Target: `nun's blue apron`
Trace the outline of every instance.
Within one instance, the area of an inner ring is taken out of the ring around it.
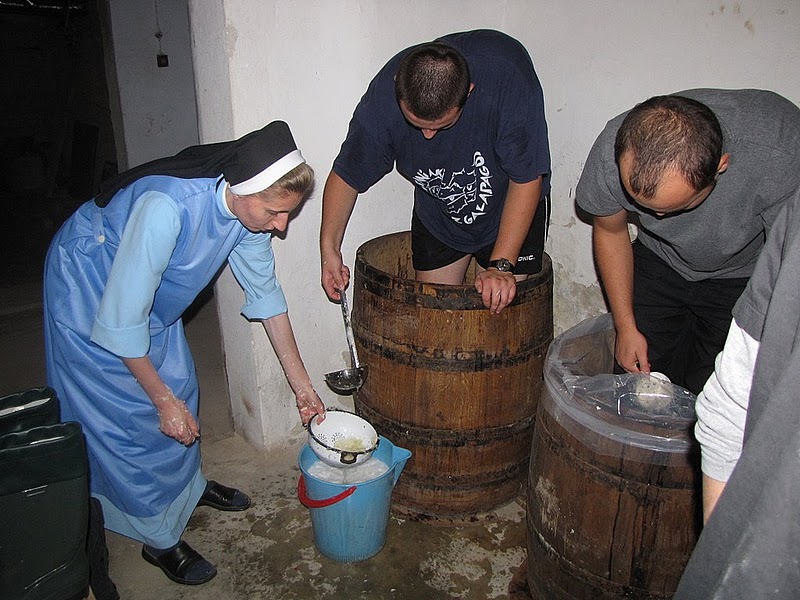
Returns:
[[[206,484],[200,472],[199,444],[186,447],[160,432],[157,411],[119,357],[90,341],[93,324],[113,260],[133,205],[143,192],[153,190],[168,194],[179,206],[181,229],[177,243],[156,294],[150,317],[151,346],[148,355],[163,380],[196,417],[198,406],[198,384],[194,363],[183,330],[181,315],[221,268],[234,246],[248,233],[238,221],[224,214],[216,199],[216,179],[181,180],[162,176],[147,176],[119,192],[107,207],[100,209],[91,201],[80,207],[55,236],[47,256],[45,276],[45,332],[48,384],[59,393],[63,421],[74,420],[82,423],[89,453],[91,492],[102,501],[108,529],[161,548],[176,544]]]

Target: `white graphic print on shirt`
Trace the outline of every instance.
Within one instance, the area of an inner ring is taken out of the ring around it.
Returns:
[[[471,168],[450,173],[449,179],[445,168],[429,169],[426,174],[421,168],[414,177],[415,183],[432,196],[446,204],[448,216],[458,224],[471,224],[478,218],[486,214],[487,206],[491,200],[493,193],[491,182],[492,176],[480,152],[475,152]]]

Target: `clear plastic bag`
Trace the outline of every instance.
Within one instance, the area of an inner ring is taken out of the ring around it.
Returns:
[[[680,425],[688,419],[693,419],[695,396],[684,388],[648,375],[635,373],[624,374],[604,374],[593,376],[566,376],[564,380],[565,389],[576,400],[596,410],[608,411],[626,419],[666,426]]]
[[[545,361],[544,378],[546,387],[542,399],[543,409],[550,411],[573,435],[592,438],[611,438],[620,443],[620,448],[629,445],[654,451],[653,460],[658,461],[659,453],[688,452],[696,443],[693,436],[695,395],[680,386],[643,374],[613,374],[615,333],[611,316],[606,314],[585,320],[556,338],[551,344]],[[584,428],[588,429],[597,436],[586,436]]]

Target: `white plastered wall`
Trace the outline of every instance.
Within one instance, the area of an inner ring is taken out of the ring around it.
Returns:
[[[111,50],[114,75],[119,91],[118,99],[121,113],[115,127],[122,129],[124,135],[117,135],[117,151],[123,170],[151,160],[176,153],[184,148],[198,143],[197,118],[191,48],[187,42],[189,38],[189,23],[185,0],[107,0],[108,25],[111,29]],[[168,65],[162,68],[157,66],[157,54],[167,56]]]
[[[326,402],[337,405],[339,399],[325,388],[323,373],[345,366],[346,345],[338,306],[328,302],[319,284],[318,236],[322,185],[346,132],[351,112],[375,72],[399,49],[449,32],[477,28],[499,28],[520,40],[530,51],[544,89],[553,163],[553,211],[548,248],[555,266],[555,325],[557,333],[589,316],[605,311],[592,259],[590,227],[576,216],[573,191],[591,144],[608,119],[649,96],[693,87],[770,88],[797,102],[800,98],[800,4],[795,0],[673,0],[669,2],[562,0],[475,1],[435,0],[189,0],[202,143],[240,136],[278,117],[289,122],[300,147],[318,175],[318,189],[290,225],[285,240],[275,240],[279,279],[283,284],[301,351],[316,387]],[[238,314],[243,295],[227,273],[217,287],[236,430],[261,447],[279,446],[299,423],[288,386],[260,325],[248,324]],[[393,173],[360,198],[342,247],[345,260],[352,267],[356,248],[362,243],[383,233],[408,229],[411,207],[411,186]]]

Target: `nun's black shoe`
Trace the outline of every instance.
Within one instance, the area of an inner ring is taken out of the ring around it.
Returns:
[[[167,550],[160,550],[147,545],[143,545],[142,556],[147,562],[159,567],[170,580],[186,585],[198,585],[210,581],[217,573],[216,568],[185,542],[181,540],[178,544]]]
[[[237,489],[224,486],[212,480],[209,480],[205,490],[198,503],[198,506],[207,506],[224,511],[241,511],[245,510],[251,506],[251,499],[245,494]]]

